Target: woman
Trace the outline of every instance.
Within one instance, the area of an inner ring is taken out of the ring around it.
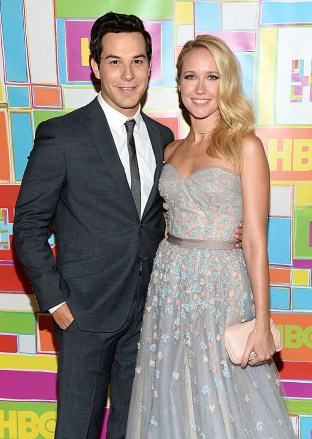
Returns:
[[[266,238],[269,197],[269,170],[262,142],[253,134],[255,122],[251,106],[242,91],[239,66],[234,55],[222,40],[206,35],[186,43],[177,60],[177,76],[181,101],[190,114],[191,128],[188,136],[169,145],[165,152],[165,164],[160,181],[160,190],[168,209],[168,237],[160,245],[155,261],[147,299],[127,429],[127,439],[187,439],[191,438],[212,439],[236,439],[251,438],[282,439],[295,437],[293,429],[283,405],[276,377],[276,368],[271,358],[275,350],[269,322],[269,280]],[[248,340],[240,367],[231,363],[224,346],[224,328],[256,316],[256,325]],[[235,240],[232,232],[244,216],[244,234],[243,251],[235,248]],[[250,360],[253,351],[257,355]]]

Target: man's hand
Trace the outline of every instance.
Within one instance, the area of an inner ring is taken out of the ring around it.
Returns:
[[[65,302],[64,304],[60,306],[57,310],[52,313],[52,316],[59,327],[63,330],[64,330],[71,324],[74,319],[74,318],[69,308]]]
[[[237,241],[236,244],[236,248],[242,248],[242,244],[243,230],[243,226],[241,222],[238,227],[235,231],[235,237]]]

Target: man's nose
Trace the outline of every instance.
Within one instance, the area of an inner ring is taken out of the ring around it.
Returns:
[[[125,65],[121,76],[123,80],[125,80],[129,81],[134,78],[134,76],[132,66],[130,63],[129,65]]]

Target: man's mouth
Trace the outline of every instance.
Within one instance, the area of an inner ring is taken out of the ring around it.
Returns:
[[[119,90],[124,93],[133,93],[136,89],[136,87],[134,86],[132,87],[118,87]]]

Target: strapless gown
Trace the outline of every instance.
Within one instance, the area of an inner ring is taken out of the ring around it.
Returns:
[[[255,308],[242,249],[235,249],[234,231],[243,217],[241,182],[239,174],[226,168],[215,166],[200,169],[184,179],[171,164],[165,164],[158,187],[168,207],[168,229],[170,234],[176,237],[189,240],[211,240],[221,244],[211,249],[179,246],[165,239],[161,242],[155,260],[148,293],[139,348],[127,429],[126,439],[295,439],[294,430],[283,405],[274,362],[268,362],[255,367],[248,366],[244,369],[231,363],[224,346],[224,327],[255,317]]]

